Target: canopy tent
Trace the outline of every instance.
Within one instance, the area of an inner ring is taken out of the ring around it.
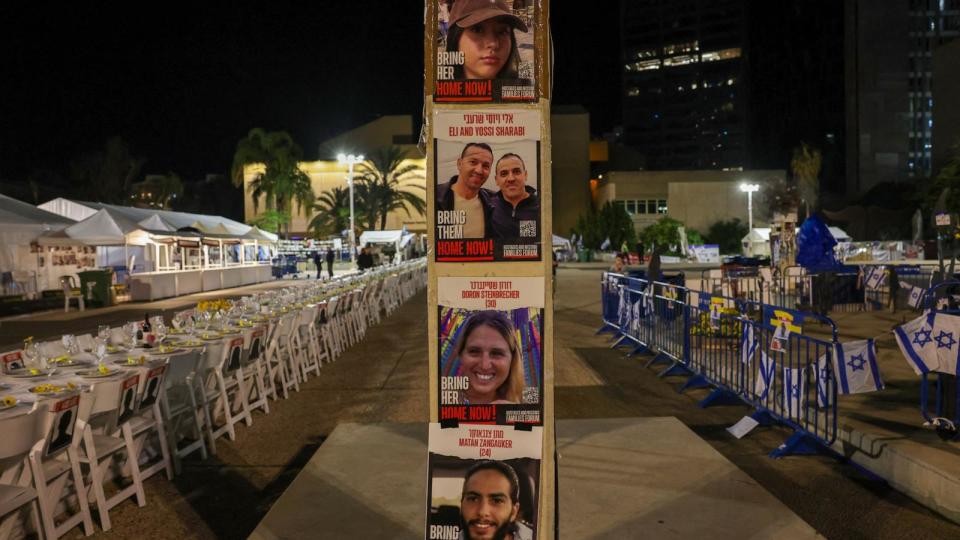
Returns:
[[[572,250],[572,246],[571,241],[567,239],[553,233],[552,238],[552,242],[553,250],[561,250],[568,251]]]
[[[770,256],[770,249],[769,240],[771,228],[753,228],[747,235],[742,238],[741,242],[743,255],[750,256]],[[828,229],[831,235],[838,243],[851,242],[851,237],[839,227],[830,226]]]
[[[140,225],[107,209],[101,209],[91,216],[56,233],[42,236],[37,241],[42,245],[79,245],[102,246],[131,245],[146,245],[149,236]]]
[[[277,242],[279,238],[276,234],[265,231],[254,225],[246,235],[248,239],[272,242],[270,243]]]
[[[76,222],[72,219],[49,212],[13,198],[0,194],[0,272],[10,272],[20,270],[35,270],[36,259],[29,256],[29,245],[42,234],[57,231]]]
[[[161,218],[158,214],[155,213],[150,216],[138,222],[138,225],[147,230],[162,232],[174,232],[176,229]]]
[[[359,243],[362,248],[370,244],[396,244],[401,240],[404,234],[402,230],[383,230],[379,231],[366,231],[362,233],[359,239]]]
[[[203,232],[214,232],[218,234],[228,234],[238,238],[243,238],[253,227],[224,217],[163,210],[131,207],[58,198],[44,203],[40,207],[55,213],[68,216],[83,216],[77,219],[85,219],[100,209],[109,209],[113,214],[122,216],[135,223],[157,216],[165,223],[175,230],[191,227]]]

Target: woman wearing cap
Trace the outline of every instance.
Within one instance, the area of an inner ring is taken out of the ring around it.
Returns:
[[[510,11],[503,0],[456,0],[450,12],[450,26],[447,35],[447,52],[462,52],[464,56],[463,66],[454,66],[454,79],[519,79],[519,54],[514,29],[526,32],[527,27],[522,20]]]
[[[465,404],[510,404],[521,403],[524,381],[521,353],[513,323],[505,313],[492,310],[474,312],[468,319],[454,348],[454,355],[460,359],[459,375],[468,379],[468,388],[462,392],[461,402]]]

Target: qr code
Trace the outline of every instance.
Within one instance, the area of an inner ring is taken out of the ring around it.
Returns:
[[[537,227],[536,221],[532,220],[523,220],[519,222],[519,236],[522,238],[529,238],[536,237]]]
[[[519,79],[533,79],[533,62],[520,62],[518,68]]]

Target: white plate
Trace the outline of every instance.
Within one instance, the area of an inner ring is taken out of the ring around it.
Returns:
[[[78,375],[84,378],[102,378],[114,376],[122,372],[118,369],[111,369],[108,373],[104,374],[99,372],[99,370],[86,370],[77,372]]]
[[[15,407],[20,404],[20,401],[15,399],[15,403],[11,405],[7,405],[1,402],[0,403],[0,411],[3,411],[8,410]]]
[[[45,373],[41,372],[37,374],[31,374],[29,371],[24,370],[20,371],[16,371],[9,374],[7,374],[11,377],[24,379],[39,378],[47,376]]]

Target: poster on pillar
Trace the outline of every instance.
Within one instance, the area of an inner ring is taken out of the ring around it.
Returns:
[[[523,432],[513,427],[460,425],[456,427],[444,427],[438,423],[431,423],[429,428],[428,489],[427,499],[428,505],[426,540],[457,540],[473,538],[512,538],[516,540],[532,540],[537,538],[538,499],[540,495],[540,465],[542,454],[542,428],[538,426]]]
[[[486,110],[434,110],[435,253],[436,262],[541,261],[542,238],[540,192],[540,119],[538,110],[493,108]]]
[[[439,419],[456,420],[461,423],[490,424],[542,424],[544,278],[537,277],[439,277],[438,282],[438,303]]]
[[[513,102],[533,102],[537,100],[535,78],[536,69],[535,30],[536,5],[532,0],[432,0],[437,2],[437,54],[433,101],[440,103]]]

